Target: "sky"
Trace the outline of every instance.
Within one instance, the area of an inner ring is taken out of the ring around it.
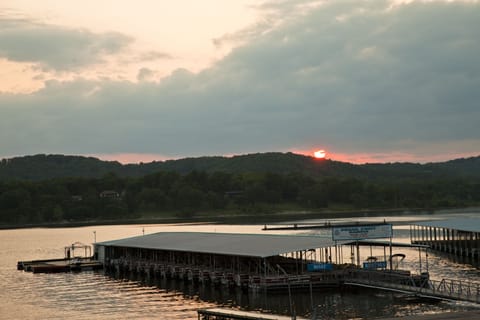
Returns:
[[[330,159],[355,163],[376,162],[433,162],[480,155],[480,1],[367,0],[337,1],[280,0],[268,1],[232,0],[123,1],[105,0],[63,1],[53,0],[1,0],[0,5],[0,158],[44,153],[86,155],[128,163],[202,156],[231,155],[273,151],[312,154],[322,148]]]

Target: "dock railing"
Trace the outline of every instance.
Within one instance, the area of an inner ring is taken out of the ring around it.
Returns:
[[[417,276],[411,276],[385,272],[373,272],[357,270],[345,276],[345,284],[350,285],[360,286],[399,292],[415,295],[420,297],[437,299],[452,300],[459,300],[480,303],[480,283],[469,282],[452,279],[433,280],[429,279],[428,274],[424,274]]]
[[[463,300],[473,302],[480,303],[480,283],[475,283],[450,279],[443,279],[439,281],[437,280],[429,280],[429,290],[435,295],[440,295],[451,298],[457,300]]]

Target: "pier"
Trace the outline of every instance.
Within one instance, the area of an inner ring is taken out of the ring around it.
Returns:
[[[22,261],[17,262],[17,269],[35,273],[58,273],[63,272],[78,271],[97,270],[103,268],[103,264],[91,258],[66,258],[62,259],[50,259],[44,260]]]
[[[403,320],[465,320],[480,319],[480,311],[467,311],[465,312],[452,312],[440,313],[430,314],[418,315],[406,316],[401,318]],[[398,317],[394,318],[388,318],[376,319],[379,320],[398,320],[399,318]]]
[[[390,242],[382,242],[340,241],[318,236],[203,233],[189,232],[165,232],[99,243],[95,243],[95,257],[104,264],[106,270],[119,275],[138,274],[153,278],[165,278],[253,290],[273,291],[310,290],[317,288],[336,288],[360,278],[359,274],[366,275],[371,279],[378,278],[395,283],[417,283],[427,277],[428,273],[411,274],[410,271],[398,270],[391,258],[392,246],[417,246],[422,250],[425,246],[419,245],[397,244]],[[360,258],[355,256],[360,246],[382,246],[390,251],[388,257],[384,248],[384,256],[374,261],[360,263]],[[351,260],[343,262],[343,250],[345,246],[350,246]]]
[[[432,249],[440,252],[444,252],[459,257],[463,257],[473,259],[478,261],[480,252],[480,219],[468,218],[470,219],[454,219],[433,221],[419,222],[410,226],[410,238],[412,244],[420,244],[427,245]]]
[[[17,261],[17,270],[22,270],[35,273],[54,273],[75,271],[96,270],[103,268],[103,263],[92,258],[91,251],[91,246],[77,242],[63,248],[65,256],[64,258],[23,261]],[[81,254],[77,254],[74,252],[79,252],[80,250]]]
[[[134,272],[151,277],[183,279],[187,281],[229,286],[255,290],[309,289],[311,287],[338,287],[341,283],[342,269],[347,268],[350,264],[336,264],[332,257],[339,257],[341,243],[325,238],[313,236],[203,233],[195,232],[165,232],[95,244],[95,257],[103,263],[107,271],[123,274]]]
[[[235,310],[218,308],[212,308],[210,309],[201,309],[197,311],[198,315],[198,320],[272,320],[291,320],[292,317],[262,314],[255,312],[247,312]],[[401,317],[405,320],[463,320],[480,319],[480,311],[468,311],[466,312],[452,312],[420,315],[416,315]],[[396,317],[397,318],[382,318],[377,320],[397,320],[400,318]],[[307,320],[304,318],[296,317],[297,320]]]
[[[256,312],[249,312],[230,309],[216,308],[212,308],[208,309],[201,309],[197,311],[198,315],[198,320],[291,320],[293,317],[285,316],[268,314],[264,314]],[[305,318],[295,317],[295,319],[300,320],[306,320]]]
[[[348,241],[343,239],[360,236],[365,238],[365,232],[370,232],[370,237],[389,235],[390,226],[386,225],[379,226],[343,227],[335,232],[332,238],[314,236],[292,235],[235,234],[190,232],[165,232],[111,241],[96,243],[94,257],[104,264],[105,270],[121,277],[127,277],[133,274],[152,279],[170,279],[216,286],[237,287],[247,291],[288,291],[289,296],[293,290],[310,290],[324,288],[364,287],[403,293],[407,296],[439,300],[458,300],[480,303],[480,283],[468,283],[445,279],[439,281],[431,280],[428,271],[427,244],[415,244],[395,243],[391,241],[363,240]],[[395,262],[395,258],[404,259],[404,254],[393,254],[393,247],[418,247],[420,260],[418,273],[414,274],[409,270],[401,270]],[[383,255],[378,257],[370,256],[361,264],[360,259],[360,250],[361,246],[383,246]],[[342,249],[350,247],[351,261],[344,262]],[[423,251],[425,256],[425,264],[421,263]]]
[[[400,293],[413,297],[431,300],[462,301],[466,301],[476,303],[480,303],[480,283],[448,279],[436,280],[430,280],[427,274],[416,277],[411,277],[399,274],[378,273],[366,272],[358,270],[345,279],[344,286],[362,287]]]

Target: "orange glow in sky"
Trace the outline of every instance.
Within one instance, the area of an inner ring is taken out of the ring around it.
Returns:
[[[314,157],[318,159],[324,159],[326,157],[326,153],[325,150],[318,150],[314,152]]]

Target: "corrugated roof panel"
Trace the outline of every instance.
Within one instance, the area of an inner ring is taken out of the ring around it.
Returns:
[[[129,247],[136,248],[205,253],[258,257],[262,258],[297,251],[334,246],[335,242],[329,238],[323,238],[316,236],[280,235],[240,234],[188,232],[161,232],[148,235],[96,243],[96,245]]]
[[[457,219],[437,220],[427,221],[414,223],[414,225],[425,226],[430,227],[445,228],[452,229],[469,232],[480,232],[480,218],[455,218]]]

